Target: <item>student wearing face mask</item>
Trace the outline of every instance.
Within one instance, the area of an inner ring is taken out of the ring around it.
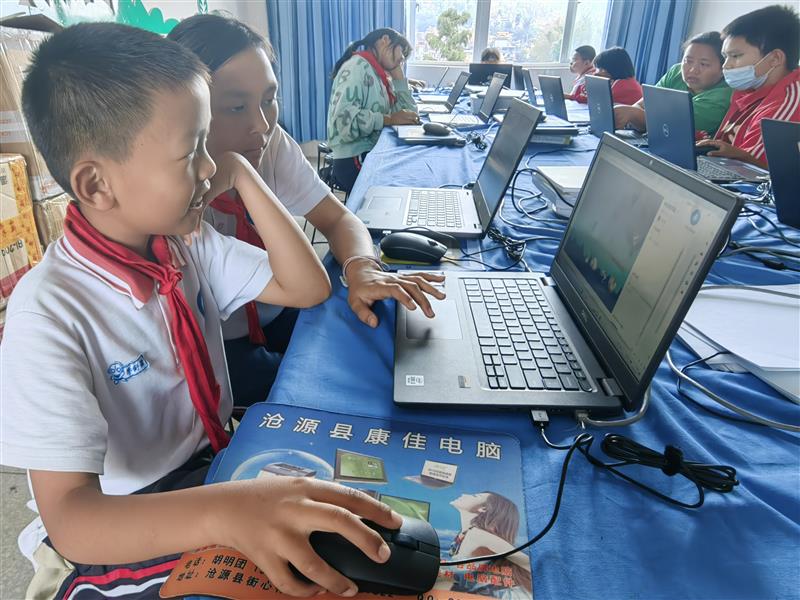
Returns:
[[[800,71],[798,64],[800,49],[800,18],[795,10],[787,6],[772,5],[738,17],[723,29],[724,77],[728,85],[734,89],[729,109],[713,140],[704,140],[697,145],[715,147],[708,155],[733,158],[766,167],[766,157],[761,131],[761,120],[772,119],[800,122]]]
[[[384,126],[419,124],[419,116],[402,67],[412,48],[408,40],[395,30],[383,27],[371,32],[362,39],[350,45],[335,65],[332,73],[333,81],[327,121],[328,144],[332,151],[334,177],[341,188],[350,191],[360,171],[363,158],[375,145]]]

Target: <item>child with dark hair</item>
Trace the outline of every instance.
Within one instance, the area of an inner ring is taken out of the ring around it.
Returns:
[[[207,66],[211,74],[211,101],[212,119],[208,139],[209,152],[213,160],[231,150],[248,159],[267,185],[291,214],[304,217],[325,236],[334,255],[345,268],[350,306],[362,321],[373,327],[377,325],[377,318],[370,306],[376,301],[394,296],[410,308],[418,304],[428,315],[431,309],[424,292],[442,296],[427,281],[442,281],[431,276],[403,276],[383,271],[373,255],[372,240],[364,224],[343,205],[320,179],[298,145],[278,123],[278,82],[272,64],[274,54],[268,42],[248,26],[232,18],[214,14],[201,14],[185,19],[172,30],[168,37],[193,51]],[[297,313],[296,309],[253,303],[235,312],[223,325],[226,356],[235,403],[244,406],[266,399],[289,341]],[[214,199],[206,213],[206,219],[218,231],[260,247],[261,240],[251,223],[241,199],[234,193],[226,193]]]
[[[572,92],[564,94],[565,98],[586,104],[588,101],[585,84],[585,76],[595,74],[593,63],[596,56],[595,49],[589,45],[584,45],[576,48],[570,62],[570,72],[576,74],[576,78],[573,83]]]
[[[631,59],[627,51],[621,47],[613,47],[599,53],[594,60],[595,76],[608,78],[612,80],[612,98],[614,103],[630,105],[635,103],[642,98],[642,89],[635,77],[635,70]]]
[[[502,54],[498,48],[488,47],[483,50],[481,54],[480,61],[481,63],[492,64],[502,63]]]
[[[692,100],[695,126],[699,138],[714,136],[730,104],[731,89],[724,80],[722,70],[722,40],[719,32],[713,31],[700,34],[692,38],[685,44],[682,62],[672,66],[662,78],[657,82],[655,86],[690,92]],[[646,115],[643,99],[631,106],[617,105],[614,110],[617,128],[629,128],[646,131]]]
[[[350,44],[334,67],[332,75],[334,79],[327,117],[328,144],[332,150],[333,174],[338,184],[348,192],[352,189],[366,155],[376,144],[383,127],[419,123],[419,116],[402,67],[412,48],[408,40],[394,29],[382,28],[371,32],[362,39]]]
[[[211,545],[233,546],[249,557],[283,593],[308,596],[323,589],[354,595],[356,586],[321,560],[310,548],[307,535],[315,529],[336,529],[374,559],[383,562],[390,552],[380,537],[356,517],[365,517],[396,528],[400,518],[369,496],[327,482],[279,478],[201,486],[212,457],[227,444],[232,402],[219,323],[250,300],[305,308],[323,301],[331,291],[327,276],[305,236],[246,159],[229,151],[212,160],[205,147],[211,118],[207,70],[190,50],[145,30],[109,23],[70,26],[42,43],[34,55],[22,92],[25,120],[53,176],[76,200],[68,209],[64,236],[49,247],[42,263],[22,277],[10,298],[0,353],[0,435],[3,464],[27,469],[41,521],[20,538],[43,543],[25,549],[39,565],[26,597],[67,597],[88,585],[90,595],[123,598],[150,596],[184,551]],[[249,213],[264,249],[221,235],[201,219],[209,201],[227,190],[235,190]],[[289,562],[317,583],[303,583],[291,572]]]
[[[772,119],[800,122],[800,69],[797,64],[800,53],[800,18],[797,11],[787,6],[771,5],[736,18],[723,29],[723,53],[725,57],[723,72],[727,84],[734,90],[729,108],[713,140],[704,140],[698,144],[714,147],[708,156],[722,156],[741,160],[765,167],[767,161],[761,131],[761,120]]]

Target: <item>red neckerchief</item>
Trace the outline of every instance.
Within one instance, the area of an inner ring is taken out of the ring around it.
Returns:
[[[225,192],[217,197],[211,202],[211,206],[220,212],[233,215],[236,221],[236,228],[235,235],[237,239],[244,241],[259,248],[264,249],[264,245],[259,234],[248,218],[246,209],[238,195]],[[260,323],[257,305],[254,300],[245,305],[250,343],[257,345],[266,345],[266,338]]]
[[[201,419],[215,453],[227,446],[229,439],[219,419],[220,387],[215,378],[213,368],[205,339],[179,285],[183,275],[172,263],[172,256],[166,236],[151,236],[151,248],[157,262],[149,261],[124,246],[105,237],[87,221],[75,204],[71,203],[68,207],[64,227],[64,234],[69,243],[83,258],[115,275],[128,284],[133,295],[145,303],[151,298],[154,289],[167,299],[170,315],[170,330],[189,389],[191,400]]]
[[[381,80],[388,95],[390,106],[394,105],[396,101],[396,97],[392,90],[391,86],[389,82],[388,75],[384,68],[382,67],[373,53],[369,51],[359,51],[354,54],[361,57],[362,57],[371,65]]]

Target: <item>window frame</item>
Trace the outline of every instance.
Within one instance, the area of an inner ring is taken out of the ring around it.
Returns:
[[[579,0],[567,0],[567,10],[564,25],[564,34],[561,45],[559,61],[553,62],[520,63],[521,66],[528,67],[557,68],[565,66],[569,64],[572,52],[572,43]],[[471,62],[480,62],[480,56],[483,49],[487,47],[488,43],[489,20],[490,20],[492,0],[476,0],[476,12],[474,30],[474,44]],[[406,30],[412,35],[416,36],[416,0],[406,0]],[[467,64],[458,62],[446,61],[416,60],[413,54],[409,64],[422,66],[431,65],[442,65],[453,66]],[[501,2],[505,0],[493,0]]]

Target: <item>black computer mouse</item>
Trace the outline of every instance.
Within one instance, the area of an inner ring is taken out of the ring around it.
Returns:
[[[704,146],[694,145],[694,152],[696,156],[707,155],[711,151],[717,150],[719,147],[712,145],[702,145]]]
[[[446,125],[438,123],[431,122],[427,122],[423,124],[423,128],[424,132],[431,135],[440,136],[446,136],[452,133],[452,130]]]
[[[380,247],[383,253],[389,258],[401,261],[405,260],[424,263],[438,263],[447,251],[447,246],[435,240],[420,234],[408,232],[394,232],[383,237],[380,243]]]
[[[379,533],[391,550],[391,557],[384,563],[375,563],[355,546],[339,534],[315,531],[309,537],[311,545],[318,555],[335,569],[357,584],[359,592],[407,595],[424,593],[432,589],[438,576],[440,560],[440,546],[438,536],[434,528],[426,521],[405,517],[399,530],[389,530],[369,521],[363,521]]]

